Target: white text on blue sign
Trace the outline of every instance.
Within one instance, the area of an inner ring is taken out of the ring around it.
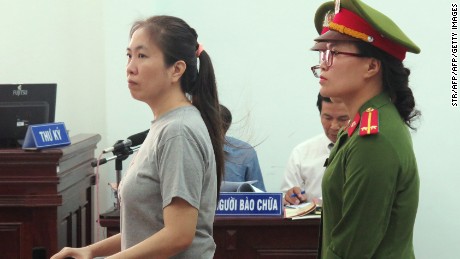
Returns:
[[[216,209],[216,215],[235,216],[248,216],[252,215],[257,216],[280,216],[282,213],[282,208],[281,204],[282,193],[221,193]]]
[[[43,131],[39,131],[38,133],[40,136],[42,141],[45,142],[50,142],[63,139],[61,133],[60,129],[56,127],[56,129],[50,129]]]

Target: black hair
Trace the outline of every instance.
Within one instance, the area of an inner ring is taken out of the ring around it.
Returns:
[[[411,123],[418,118],[422,114],[419,110],[415,108],[415,101],[412,90],[409,86],[409,80],[410,70],[403,65],[403,62],[370,44],[363,42],[355,42],[359,52],[365,56],[375,58],[381,61],[383,87],[385,91],[388,92],[392,101],[396,107],[401,117],[407,126],[413,130],[417,130]]]
[[[322,109],[322,104],[323,100],[325,102],[332,103],[332,100],[328,97],[324,97],[319,94],[318,93],[317,100],[316,106],[317,106],[320,113],[321,113]]]
[[[223,128],[224,134],[228,131],[232,122],[232,115],[228,108],[221,104],[220,107],[220,114],[222,121]]]
[[[196,31],[180,18],[161,15],[163,16],[154,16],[144,20],[135,22],[132,27],[130,33],[130,38],[137,29],[144,28],[150,36],[151,41],[157,45],[163,53],[165,65],[169,67],[179,60],[186,62],[186,69],[181,78],[181,88],[184,93],[191,95],[192,103],[199,111],[210,135],[216,160],[217,188],[217,197],[219,197],[219,192],[224,170],[224,156],[223,149],[224,137],[221,120],[219,113],[219,104],[217,88],[214,71],[211,60],[206,51],[202,50],[198,57],[196,52],[199,46]],[[198,68],[198,58],[199,60],[199,71]]]

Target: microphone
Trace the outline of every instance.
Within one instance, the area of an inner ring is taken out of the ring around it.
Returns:
[[[147,136],[148,132],[149,134],[149,129],[144,131],[133,135],[127,138],[132,141],[132,146],[137,146],[142,144]]]
[[[126,147],[130,147],[132,145],[132,141],[130,139],[126,139],[126,140],[118,142],[114,145],[111,147],[107,148],[103,150],[103,153],[115,152],[124,149]]]
[[[125,140],[123,141],[119,141],[112,146],[103,150],[103,153],[116,152],[122,150],[127,147],[141,145],[144,141],[149,131],[150,130],[147,130],[130,136]]]

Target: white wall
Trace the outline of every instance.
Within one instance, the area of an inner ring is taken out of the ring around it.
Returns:
[[[82,133],[99,133],[103,138],[99,146],[105,146],[107,142],[106,135],[107,124],[106,115],[106,82],[105,31],[103,14],[105,10],[102,1],[83,0],[77,1],[41,0],[20,0],[10,1],[0,0],[0,7],[0,83],[57,83],[56,121],[63,121],[71,136]],[[104,193],[100,197],[102,210],[108,209],[108,195]],[[101,168],[101,173],[108,169]],[[106,184],[108,180],[100,180]]]
[[[1,38],[0,59],[0,83],[35,82],[58,82],[58,97],[56,119],[65,122],[72,134],[85,133],[98,133],[102,135],[101,148],[148,128],[153,115],[145,104],[132,100],[126,85],[125,70],[125,50],[128,43],[128,32],[133,20],[156,14],[167,14],[182,17],[198,31],[199,39],[211,56],[215,67],[221,102],[230,108],[236,122],[229,133],[256,145],[268,191],[277,191],[290,150],[298,143],[321,132],[321,128],[315,102],[319,86],[309,69],[317,60],[317,55],[309,51],[315,33],[312,20],[316,8],[323,1],[293,0],[248,1],[176,0],[139,1],[49,0],[33,1],[18,0],[0,3]],[[453,187],[460,182],[457,147],[460,142],[457,136],[460,109],[450,107],[450,1],[443,0],[424,8],[418,8],[421,2],[414,0],[401,1],[391,0],[386,1],[366,0],[367,3],[391,17],[423,49],[420,55],[409,54],[405,63],[412,71],[411,82],[418,106],[423,114],[418,131],[412,135],[418,160],[421,183],[420,202],[415,231],[415,246],[417,258],[454,258],[460,227],[460,209],[457,205],[459,196]],[[101,167],[101,211],[107,209],[113,200],[106,184],[115,179],[113,162]]]
[[[1,41],[0,56],[0,83],[58,83],[56,115],[56,121],[64,121],[71,134],[86,132],[100,132],[105,129],[105,73],[104,38],[102,25],[103,19],[102,15],[103,9],[102,4],[96,1],[87,0],[83,1],[57,1],[53,0],[31,1],[20,0],[12,1],[1,1],[0,8],[0,18],[1,24],[0,37]]]

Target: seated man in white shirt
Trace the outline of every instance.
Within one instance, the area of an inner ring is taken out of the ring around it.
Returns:
[[[305,141],[296,146],[293,150],[291,154],[284,174],[284,178],[281,187],[281,191],[285,194],[283,204],[297,204],[307,201],[312,201],[313,198],[318,198],[322,196],[321,189],[321,183],[324,171],[325,160],[329,157],[330,150],[337,139],[338,130],[348,123],[349,119],[345,105],[342,103],[333,103],[329,98],[318,95],[317,106],[320,113],[320,117],[324,132],[319,135]]]

